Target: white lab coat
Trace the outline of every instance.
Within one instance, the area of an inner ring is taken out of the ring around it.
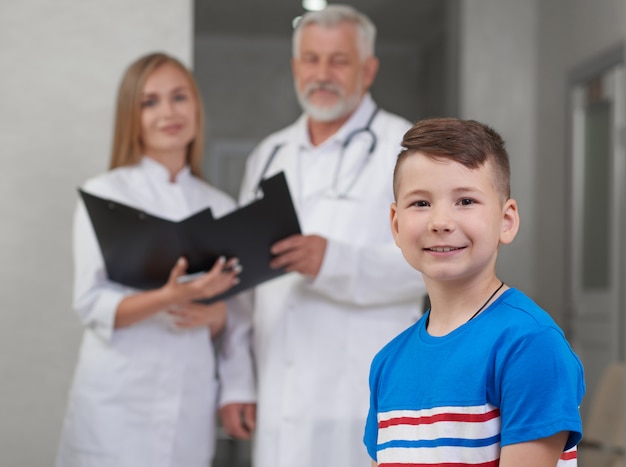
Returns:
[[[177,329],[165,311],[129,327],[113,330],[115,309],[124,297],[137,291],[108,281],[99,247],[84,205],[79,201],[74,221],[74,250],[75,262],[74,307],[85,327],[84,335],[71,391],[57,459],[57,467],[208,467],[214,453],[215,417],[217,390],[214,350],[208,327],[185,330]],[[118,168],[88,181],[84,187],[87,192],[133,206],[160,217],[177,221],[208,207],[212,208],[214,216],[218,217],[233,209],[235,203],[226,195],[192,175],[187,167],[179,174],[175,183],[169,183],[167,169],[151,159],[145,158],[136,166]]]
[[[265,178],[284,170],[304,234],[320,234],[329,240],[320,274],[313,280],[291,273],[257,287],[254,294],[253,343],[258,375],[258,419],[254,450],[254,467],[363,467],[371,462],[361,441],[369,403],[368,376],[370,363],[377,350],[419,318],[425,289],[421,275],[407,264],[393,241],[389,225],[389,211],[392,200],[392,173],[402,137],[410,123],[381,109],[371,126],[378,139],[375,150],[346,199],[338,199],[331,194],[340,145],[350,132],[364,127],[376,106],[368,94],[355,113],[336,135],[315,149],[310,145],[304,116],[292,125],[264,140],[249,157],[242,186],[240,202],[244,205],[251,200],[270,154],[277,145],[282,145],[265,173]],[[372,140],[361,133],[354,138],[346,150],[340,173],[339,192],[351,183]],[[224,358],[219,366],[232,377],[223,379],[222,405],[237,399],[233,394],[250,382],[243,372],[232,369],[249,367],[243,359]]]

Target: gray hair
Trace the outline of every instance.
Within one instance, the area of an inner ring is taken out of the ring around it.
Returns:
[[[374,47],[376,36],[376,27],[368,17],[349,5],[332,4],[320,11],[314,11],[306,13],[299,21],[295,27],[292,40],[292,54],[294,58],[298,58],[301,33],[305,26],[316,24],[326,28],[334,28],[345,22],[351,23],[355,25],[357,29],[358,42],[357,44],[361,60],[364,60],[374,55]]]

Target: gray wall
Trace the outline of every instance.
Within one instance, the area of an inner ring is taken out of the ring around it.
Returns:
[[[537,40],[535,36],[537,20],[536,0],[464,0],[460,6],[460,72],[459,107],[461,117],[475,119],[493,126],[505,139],[511,161],[512,181],[512,196],[519,204],[521,223],[520,231],[512,244],[502,247],[500,253],[498,271],[503,280],[533,296],[535,292],[534,269],[535,256],[528,253],[535,251],[534,224],[536,190],[535,181],[536,159],[535,148],[536,130],[535,126],[536,106],[536,68]]]
[[[206,142],[204,166],[205,176],[213,183],[236,197],[246,157],[257,143],[265,136],[288,124],[299,115],[299,108],[294,94],[290,71],[290,43],[282,38],[260,37],[250,38],[227,36],[206,35],[195,37],[195,72],[204,100],[206,115]]]
[[[0,233],[0,403],[0,466],[52,466],[81,333],[78,320],[71,309],[72,270],[70,244],[71,221],[76,198],[76,187],[89,177],[105,170],[108,162],[114,100],[117,84],[125,67],[140,55],[156,49],[168,50],[189,64],[192,57],[192,0],[172,2],[164,0],[110,0],[106,2],[84,2],[76,0],[3,0],[0,5],[0,211],[2,218]]]
[[[538,39],[541,46],[538,53],[537,126],[537,163],[536,180],[538,192],[536,222],[536,249],[538,261],[534,272],[539,299],[552,310],[565,310],[565,254],[566,210],[569,200],[566,194],[565,168],[567,123],[566,119],[567,101],[566,85],[573,68],[597,54],[626,39],[626,2],[622,0],[568,0],[567,8],[563,8],[563,0],[543,0],[538,3]]]

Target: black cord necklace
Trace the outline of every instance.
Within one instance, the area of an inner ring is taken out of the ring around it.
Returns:
[[[466,323],[470,321],[476,317],[487,305],[504,285],[503,281],[502,280],[500,284],[481,307],[468,319]],[[426,327],[428,327],[430,315],[430,313],[428,317],[427,316]]]
[[[504,285],[505,284],[501,281],[500,285],[497,288],[490,296],[484,304],[466,321],[468,322],[475,318],[486,306],[493,298]]]

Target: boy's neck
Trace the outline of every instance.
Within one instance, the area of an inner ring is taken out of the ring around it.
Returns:
[[[484,280],[460,283],[455,283],[436,281],[426,281],[431,307],[427,330],[429,334],[438,337],[446,335],[466,323],[475,316],[477,311],[482,312],[502,294],[508,288],[494,275]]]

